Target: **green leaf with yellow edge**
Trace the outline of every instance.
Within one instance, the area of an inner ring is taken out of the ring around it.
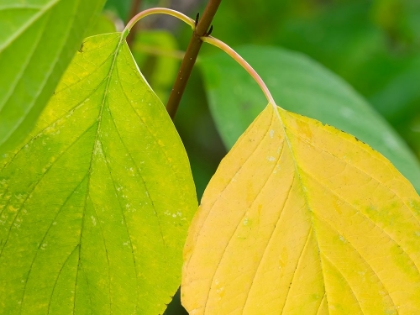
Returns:
[[[181,276],[182,250],[190,220],[197,207],[194,186],[187,157],[179,137],[163,105],[141,75],[121,34],[116,33],[89,37],[76,56],[35,128],[23,145],[0,162],[0,314],[161,314],[179,285]]]
[[[246,131],[221,163],[205,192],[199,210],[192,223],[184,252],[185,257],[182,287],[182,302],[191,315],[204,314],[288,314],[416,314],[420,308],[420,198],[410,183],[383,156],[352,136],[315,120],[289,112],[269,104]]]
[[[96,19],[104,4],[105,0],[27,0],[23,1],[9,0],[0,0],[0,153],[4,153],[13,148],[26,137],[47,103],[74,54],[80,46],[86,31]]]

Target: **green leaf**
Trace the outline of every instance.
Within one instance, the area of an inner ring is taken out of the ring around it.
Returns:
[[[47,103],[53,92],[60,78],[80,44],[86,30],[102,8],[104,0],[91,0],[87,1],[73,0],[48,0],[26,1],[0,0],[0,144],[0,153],[6,152],[24,138],[33,126],[40,113]]]
[[[107,0],[105,5],[105,9],[114,11],[119,17],[121,20],[126,21],[128,17],[130,9],[130,6],[131,0]]]
[[[279,105],[288,110],[317,119],[324,123],[332,125],[349,133],[368,144],[388,158],[398,169],[405,176],[412,182],[418,192],[420,191],[420,167],[418,162],[407,146],[390,126],[370,107],[368,103],[343,81],[336,76],[302,55],[277,48],[248,46],[237,51],[252,65],[265,81]],[[223,53],[205,57],[200,64],[203,71],[212,112],[218,129],[227,147],[231,147],[254,119],[262,110],[265,103],[263,94],[255,83],[244,70],[233,63],[236,63]]]
[[[179,285],[182,260],[182,249],[190,219],[197,206],[195,190],[187,157],[179,137],[165,108],[139,72],[128,47],[118,33],[90,37],[84,42],[82,51],[77,54],[33,131],[24,144],[1,161],[0,182],[0,314],[161,314]]]
[[[398,128],[398,124],[407,124],[406,120],[411,118],[420,110],[418,105],[420,100],[420,91],[417,83],[420,79],[420,57],[416,56],[407,62],[407,66],[404,67],[384,84],[383,88],[370,97],[370,101],[373,105],[384,117]]]
[[[410,146],[415,153],[418,159],[420,160],[420,109],[419,111],[412,113],[411,117],[401,122],[398,126],[398,130]]]
[[[91,25],[90,29],[86,32],[86,37],[100,34],[113,33],[117,31],[116,28],[115,24],[112,18],[109,14],[101,14],[98,18],[95,23]]]

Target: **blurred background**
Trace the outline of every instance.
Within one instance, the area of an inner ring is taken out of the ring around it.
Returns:
[[[345,80],[397,131],[420,160],[420,0],[246,0],[222,1],[213,23],[214,27],[212,35],[224,41],[234,48],[250,44],[281,47],[300,52],[315,60]],[[197,66],[192,74],[176,117],[175,123],[187,149],[191,164],[199,198],[221,159],[226,153],[226,149],[217,131],[209,110],[208,97],[200,70]],[[132,51],[144,75],[165,104],[174,81],[181,61],[191,35],[191,29],[173,18],[164,16],[152,16],[138,23],[136,36],[130,40]],[[197,0],[108,0],[102,17],[89,33],[93,34],[120,30],[134,13],[149,7],[162,6],[178,10],[193,18],[204,9],[207,1]],[[176,295],[165,314],[185,314]],[[215,48],[204,45],[199,58],[218,52]]]

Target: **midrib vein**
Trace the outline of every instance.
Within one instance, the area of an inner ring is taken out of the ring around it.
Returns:
[[[0,47],[0,53],[5,49],[14,41],[33,24],[39,19],[47,12],[57,4],[60,0],[53,0],[39,10],[40,11],[36,14],[25,23],[3,43]]]
[[[105,103],[108,94],[112,76],[117,58],[124,40],[124,34],[121,34],[121,36],[114,53],[114,56],[107,76],[108,76],[98,116],[98,124],[96,130],[93,147],[92,149],[89,168],[88,171],[88,178],[87,189],[84,203],[83,216],[83,221],[86,214],[87,203],[90,195],[90,189],[92,169],[95,153],[99,148],[100,144],[99,135],[101,128],[102,116]],[[84,226],[82,229],[80,236],[80,253],[82,250],[82,246],[83,232]],[[112,298],[111,293],[109,297],[110,309],[110,313],[112,313]],[[82,259],[81,257],[82,253],[81,252],[79,260],[79,266]],[[106,249],[105,239],[103,236],[103,241]],[[93,202],[92,198],[91,200],[92,204]]]
[[[315,240],[315,244],[316,244],[318,248],[318,253],[320,250],[317,232],[314,227],[313,214],[310,213],[311,207],[310,208],[308,197],[302,179],[296,159],[296,156],[287,131],[282,116],[281,118],[280,110],[286,113],[288,112],[279,107],[275,104],[271,104],[272,108],[275,112],[279,120],[282,129],[284,134],[285,140],[292,156],[294,166],[298,181],[299,181],[304,201],[308,209],[310,215],[311,223],[314,235]],[[319,259],[320,267],[323,279],[323,283],[325,295],[325,299],[328,306],[328,300],[326,292],[325,279],[325,274],[323,265],[321,255],[319,255]]]

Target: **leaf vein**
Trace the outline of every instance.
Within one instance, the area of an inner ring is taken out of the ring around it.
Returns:
[[[328,151],[327,151],[315,146],[311,143],[305,140],[305,139],[298,135],[293,135],[295,136],[313,148],[317,151],[326,153],[339,160],[343,162],[357,170],[361,173],[365,174],[367,177],[371,178],[382,185],[382,187],[385,187],[403,202],[405,206],[409,209],[411,209],[407,204],[405,200],[395,191],[384,182],[381,181],[372,175],[366,172],[365,170],[361,169],[354,164],[350,163],[351,162],[343,159],[344,158],[339,157]],[[414,216],[412,212],[411,211],[409,212],[413,219],[419,223],[420,223],[420,219]],[[386,160],[385,159],[386,164],[391,171],[395,173],[395,170],[390,168],[388,164],[390,162]],[[343,137],[340,137],[350,143],[351,145],[355,145],[347,139]],[[370,153],[363,148],[363,147],[359,147],[362,148],[366,153]],[[382,160],[376,159],[383,163],[385,161],[383,160]],[[332,135],[335,135],[330,132]]]
[[[63,263],[55,279],[48,304],[48,310],[47,315],[50,314],[51,303],[53,295],[55,291],[58,281],[59,278],[64,268],[68,262],[70,258],[76,250],[77,249],[79,248],[79,244],[74,247],[74,248],[67,257]]]
[[[267,252],[267,250],[273,238],[275,231],[276,231],[280,221],[284,212],[284,207],[289,199],[290,195],[293,185],[295,177],[293,176],[290,186],[284,199],[283,203],[280,208],[281,210],[278,217],[276,221],[276,223],[271,233],[267,242],[264,250],[258,263],[257,267],[253,276],[251,284],[248,290],[247,289],[247,294],[242,311],[243,312],[245,311],[247,304],[249,300],[250,293],[252,290],[254,283],[256,277],[262,264],[262,262]],[[281,155],[283,154],[284,145],[284,141],[283,143]],[[280,156],[276,164],[277,166],[279,159],[280,161],[281,156]]]
[[[362,314],[364,314],[361,304],[359,300],[356,295],[347,279],[334,263],[328,258],[325,254],[321,253],[324,258],[325,259],[329,262],[332,267],[336,269],[336,270],[340,275],[341,277],[345,282],[350,290],[351,293],[354,298],[357,302],[357,304]]]
[[[238,230],[240,226],[240,223],[246,215],[248,211],[246,211],[239,222],[224,248],[218,263],[217,264],[210,283],[210,287],[208,291],[203,313],[205,314],[207,309],[207,304],[212,288],[212,284],[219,268],[220,267],[227,250],[234,236]],[[272,169],[264,183],[256,195],[255,195],[253,200],[251,204],[247,209],[251,209],[262,192],[267,185],[270,179],[274,174],[273,170],[274,170],[278,163],[273,163],[273,165]],[[277,159],[277,162],[281,157],[283,153],[283,146],[282,149]]]
[[[50,63],[50,67],[45,76],[39,87],[37,94],[29,104],[26,109],[23,115],[16,121],[16,125],[12,128],[10,128],[9,133],[4,136],[6,140],[21,126],[25,119],[28,113],[30,112],[39,96],[43,90],[49,79],[59,60],[63,50],[67,42],[67,40],[71,34],[71,27],[68,27],[65,36],[63,37],[62,44],[59,48],[55,57]],[[78,5],[76,6],[76,10],[73,12],[71,22],[68,26],[71,26],[76,16],[77,9],[81,3],[80,0],[77,0]],[[58,1],[60,0],[55,0]]]
[[[78,109],[83,107],[85,105],[86,99],[83,99],[82,101],[78,103],[64,114],[53,121],[46,126],[36,134],[27,139],[27,142],[24,142],[20,147],[8,161],[8,162],[4,164],[0,170],[0,172],[4,170],[14,159],[25,147],[27,145],[31,143],[43,135],[46,130],[51,127],[55,124],[63,120],[63,119],[67,119],[73,115]],[[88,95],[88,98],[94,94],[100,87],[105,80],[103,80],[93,91],[92,89],[92,93]]]
[[[123,145],[127,151],[131,160],[135,166],[137,171],[148,194],[147,194],[150,201],[151,201],[154,212],[157,219],[160,232],[164,246],[166,247],[166,243],[164,237],[163,231],[161,225],[160,219],[149,190],[144,179],[140,168],[135,161],[123,140],[115,123],[114,119],[111,119],[114,125],[117,133]],[[167,157],[165,150],[163,150],[163,146],[159,144],[155,136],[151,131],[146,123],[141,116],[137,113],[136,109],[132,106],[130,101],[122,85],[120,80],[118,80],[120,87],[127,102],[131,107],[136,114],[136,115],[146,128],[155,141],[161,148],[162,153]],[[119,77],[118,63],[116,71]],[[171,163],[171,167],[174,172],[173,166]],[[112,114],[110,110],[111,118]]]
[[[387,295],[390,299],[393,304],[395,310],[397,310],[397,309],[396,305],[391,296],[389,292],[380,278],[373,268],[361,254],[357,249],[351,242],[347,240],[347,243],[362,260],[362,261],[366,263],[367,266],[377,278],[386,292]],[[338,235],[340,235],[338,230],[322,216],[318,215],[317,218],[322,221],[326,224]],[[320,251],[324,257],[327,257],[326,253],[322,253],[321,249]]]
[[[166,152],[167,151],[163,150],[163,145],[158,142],[160,141],[157,141],[155,134],[152,132],[149,126],[144,119],[133,106],[130,101],[126,92],[123,85],[122,86],[121,81],[118,81],[123,92],[124,97],[126,98],[127,102],[133,110],[136,115],[147,129],[150,135],[154,138],[155,142],[156,143],[162,148],[162,152],[168,160],[169,157]],[[171,167],[175,175],[177,173],[175,169],[174,170],[173,165],[171,162]],[[118,64],[117,67],[117,74],[119,70],[118,69]]]
[[[9,4],[0,6],[0,11],[12,10],[27,9],[40,10],[44,8],[45,7],[40,5],[24,4],[11,3]]]
[[[89,78],[94,74],[95,74],[101,70],[102,70],[102,66],[104,66],[109,60],[113,58],[113,55],[111,54],[101,63],[97,65],[95,65],[95,69],[92,71],[87,75],[74,82],[71,84],[66,85],[62,87],[61,86],[57,86],[55,93],[61,93],[74,86],[78,84],[82,83]],[[108,79],[106,77],[97,85],[99,86]]]
[[[92,207],[92,208],[95,214],[98,219],[98,224],[102,239],[105,251],[106,261],[107,259],[108,271],[108,284],[109,304],[109,314],[112,314],[112,309],[113,305],[112,304],[111,283],[111,269],[109,255],[108,249],[100,218],[97,213],[95,205],[91,197],[89,191],[88,199],[89,197]]]
[[[5,107],[5,105],[13,94],[13,93],[17,86],[19,82],[22,78],[29,65],[30,65],[37,47],[40,41],[43,36],[43,34],[48,23],[46,22],[45,22],[40,30],[37,35],[38,35],[24,63],[23,62],[23,66],[19,72],[15,77],[10,89],[9,88],[9,92],[5,93],[4,101],[0,105],[0,117],[2,113],[2,112]]]
[[[311,174],[306,171],[303,172],[310,177],[315,181],[322,187],[342,201],[344,202],[352,208],[359,214],[360,214],[364,217],[375,226],[378,230],[382,232],[382,234],[388,237],[390,241],[391,241],[396,244],[399,248],[401,248],[404,253],[410,260],[412,265],[416,270],[420,278],[420,271],[415,262],[415,259],[412,258],[410,254],[406,250],[403,245],[403,244],[398,243],[397,240],[392,237],[385,229],[381,227],[374,221],[353,204],[352,204],[342,196],[337,193],[329,188],[326,184],[317,179]]]
[[[297,262],[296,267],[293,273],[292,279],[290,283],[289,287],[286,294],[285,301],[282,308],[280,315],[282,315],[286,307],[288,300],[289,294],[290,296],[291,287],[293,286],[295,277],[298,269],[300,265],[304,254],[308,246],[309,242],[311,236],[313,231],[312,227],[311,227],[308,232],[304,246],[303,246]]]
[[[0,257],[2,256],[4,249],[8,242],[10,235],[12,229],[17,217],[18,217],[26,202],[31,196],[33,192],[38,186],[42,180],[49,172],[55,164],[59,161],[61,157],[73,147],[78,141],[80,139],[95,125],[90,126],[92,127],[86,129],[86,131],[81,134],[76,140],[67,147],[61,153],[57,155],[57,157],[51,165],[49,165],[45,172],[44,172],[31,190],[23,201],[21,205],[18,209],[14,218],[10,226],[6,239],[0,252]],[[5,207],[6,208],[7,204]]]
[[[275,112],[285,136],[285,139],[287,143],[291,154],[295,169],[295,172],[298,176],[303,197],[312,221],[312,226],[314,226],[313,217],[313,212],[310,206],[308,198],[305,187],[303,183],[301,175],[299,171],[299,168],[297,164],[296,156],[291,143],[290,138],[287,132],[287,129],[281,116],[280,111],[287,113],[282,109],[280,109],[277,105],[273,105],[272,108]],[[323,279],[324,289],[325,291],[325,274],[321,258],[319,257],[320,268],[322,273]],[[315,242],[319,252],[320,250],[318,236],[315,229],[314,231],[314,236],[316,240]],[[326,300],[328,304],[328,297]]]
[[[40,242],[31,263],[29,271],[26,277],[26,279],[20,305],[20,313],[22,312],[22,308],[24,303],[24,299],[27,287],[28,282],[33,268],[34,263],[38,255],[40,249],[44,241],[53,225],[53,224],[67,203],[86,178],[88,174],[86,174],[81,181],[70,193],[67,197],[65,201],[60,205],[60,207],[56,213],[45,233]],[[49,309],[51,300],[49,303],[48,309]],[[51,293],[51,297],[52,295],[54,293]],[[73,249],[72,253],[75,250]],[[60,272],[61,274],[61,269]],[[54,287],[55,289],[55,284]]]
[[[323,298],[322,298],[318,307],[317,314],[315,315],[319,315],[322,307],[323,305],[323,303],[325,299],[326,294],[324,290],[324,293]]]
[[[128,238],[132,254],[133,266],[134,264],[136,275],[135,273],[136,285],[136,308],[135,313],[137,313],[138,303],[138,283],[137,264],[135,255],[135,251],[132,242],[131,234],[128,227],[126,217],[122,206],[121,197],[115,185],[115,181],[112,175],[112,174],[105,152],[103,152],[105,159],[105,163],[107,167],[113,186],[114,191],[117,197],[124,223],[128,236]],[[159,227],[161,231],[161,227],[159,226]],[[153,205],[153,201],[151,201],[152,203]],[[162,230],[161,233],[162,235]]]
[[[114,51],[111,55],[113,55],[113,59],[110,68],[106,77],[106,81],[107,81],[103,97],[101,103],[97,121],[97,126],[92,148],[88,173],[91,175],[92,173],[93,162],[95,155],[95,153],[100,145],[100,135],[101,125],[103,110],[105,106],[106,98],[108,97],[109,87],[114,68],[118,55],[120,51],[123,40],[122,33],[120,39]],[[87,200],[90,196],[90,192],[91,176],[89,176],[88,181],[87,191],[85,201],[85,205],[84,218],[86,215],[86,210]],[[111,287],[110,278],[109,281],[110,306],[110,315],[112,312],[112,306]],[[106,251],[107,260],[109,269],[109,260],[108,253],[106,248],[105,239],[103,238],[104,244]],[[89,200],[92,202],[92,206],[96,213],[92,200]],[[83,230],[82,228],[81,240],[83,236]],[[110,277],[110,271],[108,270],[109,279]],[[103,232],[101,227],[102,237],[103,237]]]
[[[42,8],[41,10],[25,23],[14,33],[0,46],[0,52],[2,51],[14,41],[24,32],[33,24],[58,3],[61,1],[59,0],[53,0],[43,7]]]
[[[261,140],[260,138],[257,145],[255,148],[235,172],[232,177],[227,184],[223,187],[218,195],[214,200],[212,204],[205,207],[213,208],[218,202],[223,194],[226,190],[233,182],[233,180],[237,174],[239,174],[244,166],[254,155],[258,150],[258,149],[261,145],[262,139],[266,136],[268,131],[272,125],[274,117],[273,115],[272,115],[270,124],[262,135]],[[209,210],[203,221],[202,226],[204,226],[210,213],[210,211]],[[184,263],[186,267],[184,268],[188,269],[189,260],[188,262],[184,262]],[[198,237],[201,233],[201,231],[198,231]],[[237,146],[240,143],[238,142]],[[240,141],[242,140],[237,140]]]

